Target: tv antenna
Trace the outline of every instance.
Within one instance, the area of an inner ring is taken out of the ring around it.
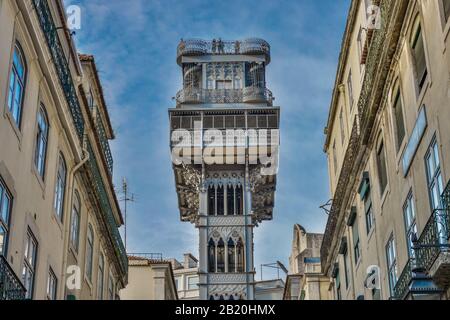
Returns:
[[[122,190],[123,196],[120,200],[120,201],[124,202],[124,240],[125,250],[127,253],[127,206],[128,202],[134,202],[136,201],[135,196],[133,193],[129,194],[129,187],[126,178],[122,178]]]

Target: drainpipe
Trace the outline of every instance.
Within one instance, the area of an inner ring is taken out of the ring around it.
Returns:
[[[62,289],[64,294],[66,286],[67,256],[68,258],[70,223],[71,213],[70,209],[72,205],[73,195],[74,190],[75,178],[76,173],[89,161],[90,157],[89,153],[87,149],[87,137],[86,132],[83,140],[82,151],[83,157],[77,165],[71,169],[68,179],[68,184],[66,184],[70,187],[65,189],[68,191],[68,196],[65,205],[65,212],[69,214],[66,215],[66,220],[64,224],[64,235],[63,242],[64,240],[63,253],[63,263],[62,267],[61,284],[62,282],[61,291]]]

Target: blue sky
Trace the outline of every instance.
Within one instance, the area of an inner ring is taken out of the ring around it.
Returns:
[[[95,54],[117,139],[111,143],[115,161],[114,178],[116,186],[121,186],[121,177],[127,177],[132,192],[136,194],[137,201],[128,206],[128,252],[160,252],[166,257],[181,258],[183,253],[188,252],[198,255],[198,242],[197,231],[192,224],[180,222],[168,144],[169,139],[168,108],[174,105],[172,98],[181,87],[181,71],[175,60],[177,44],[181,38],[220,38],[229,40],[260,37],[268,41],[272,48],[272,62],[267,69],[268,85],[282,110],[281,125],[282,145],[274,221],[264,223],[255,230],[255,266],[258,271],[260,263],[270,263],[278,260],[287,263],[291,248],[293,225],[298,222],[312,232],[323,232],[327,216],[318,207],[330,198],[326,159],[322,150],[324,140],[323,129],[326,122],[341,41],[350,0],[298,0],[220,1],[186,0],[182,1],[162,0],[66,0],[65,4],[76,4],[82,8],[82,25],[75,37],[79,52]]]

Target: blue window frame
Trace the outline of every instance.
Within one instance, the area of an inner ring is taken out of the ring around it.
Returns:
[[[44,179],[45,169],[46,156],[47,152],[48,136],[49,129],[48,118],[45,110],[42,104],[38,112],[37,121],[37,128],[35,152],[35,165],[38,172],[40,176]]]
[[[14,49],[12,65],[11,69],[10,76],[8,91],[8,107],[11,114],[18,128],[20,128],[20,126],[22,115],[23,101],[25,88],[26,72],[26,64],[23,53],[21,49],[19,44],[17,43]]]
[[[12,203],[12,197],[5,186],[0,177],[0,255],[6,256],[7,250],[9,227],[10,218]]]

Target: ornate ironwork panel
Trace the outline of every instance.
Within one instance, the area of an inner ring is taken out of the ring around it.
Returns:
[[[53,20],[49,6],[46,0],[33,0],[34,7],[38,17],[39,22],[46,39],[58,77],[71,113],[72,119],[76,129],[79,139],[82,139],[84,131],[84,122],[76,90],[73,81],[68,62],[58,35],[58,31]]]
[[[25,300],[26,290],[20,280],[12,269],[6,260],[4,256],[0,255],[0,300]]]
[[[112,154],[110,148],[108,139],[106,135],[106,131],[103,124],[101,117],[97,115],[96,120],[96,127],[99,139],[102,149],[103,154],[105,158],[110,174],[112,175],[113,171],[113,159]]]
[[[415,259],[410,259],[404,268],[401,275],[399,277],[394,289],[394,299],[402,300],[405,298],[409,291],[409,287],[412,280],[413,275],[412,271],[415,266]]]
[[[101,209],[102,209],[108,230],[112,238],[117,257],[119,258],[119,262],[123,272],[126,273],[128,268],[128,260],[125,248],[120,234],[116,223],[109,199],[107,193],[104,182],[102,177],[91,145],[89,140],[87,144],[87,148],[90,157],[88,163],[89,168],[88,173],[90,177],[93,184],[93,189],[99,202]]]

